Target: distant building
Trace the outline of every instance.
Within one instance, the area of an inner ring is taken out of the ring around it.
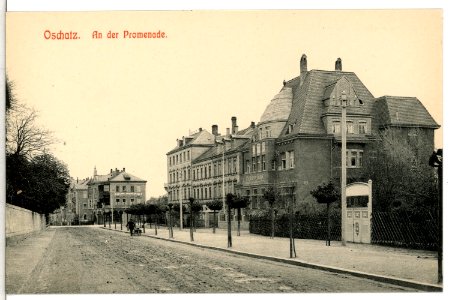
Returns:
[[[77,180],[72,179],[70,185],[69,190],[66,196],[66,219],[67,225],[76,225],[84,223],[90,223],[94,221],[95,211],[95,205],[88,200],[88,189],[87,185],[89,178],[80,180],[76,179]]]
[[[212,128],[214,138],[201,146],[202,151],[190,159],[185,169],[178,158],[173,158],[181,149],[187,149],[188,143],[179,145],[174,149],[167,153],[168,167],[168,183],[166,187],[169,194],[169,201],[183,201],[191,196],[204,203],[214,199],[221,199],[228,192],[239,194],[250,198],[250,207],[246,213],[265,209],[269,206],[263,201],[262,196],[269,187],[276,187],[280,194],[286,196],[283,203],[278,203],[278,209],[286,208],[286,199],[294,199],[297,209],[304,211],[313,210],[317,203],[309,193],[319,185],[330,180],[340,180],[341,168],[341,127],[342,95],[346,94],[347,104],[347,149],[346,156],[347,178],[359,179],[363,169],[368,163],[371,151],[376,147],[375,141],[381,133],[388,129],[395,133],[398,138],[411,144],[418,138],[423,141],[422,148],[417,150],[417,159],[427,161],[434,148],[434,130],[440,127],[417,98],[411,97],[384,96],[375,98],[354,72],[343,72],[341,59],[337,59],[334,71],[307,70],[307,58],[304,54],[300,60],[300,75],[288,81],[284,81],[280,90],[270,102],[261,117],[259,122],[242,131],[235,130],[236,118],[232,117],[232,131],[223,136],[214,133],[216,126]],[[183,191],[181,198],[178,190]],[[184,186],[189,188],[183,192]]]
[[[93,176],[87,183],[87,206],[92,207],[93,213],[93,218],[96,223],[103,223],[106,218],[112,218],[111,214],[114,213],[114,218],[118,219],[120,214],[124,212],[124,210],[134,204],[145,203],[146,191],[146,181],[125,171],[125,167],[121,170],[115,169],[116,170],[111,169],[109,174],[103,175],[98,175],[95,167]]]

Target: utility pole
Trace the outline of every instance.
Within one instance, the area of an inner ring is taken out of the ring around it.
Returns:
[[[434,151],[429,160],[429,165],[437,168],[438,182],[438,230],[439,234],[438,249],[438,283],[443,283],[443,220],[442,222],[443,216],[443,207],[442,192],[443,188],[442,184],[443,166],[443,153],[442,149],[438,149],[436,152]]]
[[[341,97],[342,110],[341,123],[341,133],[342,139],[341,144],[342,142],[341,151],[341,238],[342,246],[346,246],[346,220],[347,216],[346,209],[346,137],[346,111],[347,99],[346,92],[342,90]]]

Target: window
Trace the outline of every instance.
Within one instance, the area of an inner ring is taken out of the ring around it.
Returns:
[[[276,170],[276,160],[273,159],[271,162],[271,168],[273,171]]]
[[[340,123],[339,121],[333,121],[332,124],[332,133],[337,134],[339,134],[341,132]]]
[[[255,157],[252,157],[252,171],[255,172],[256,170],[256,161]]]
[[[358,133],[361,134],[366,134],[367,132],[367,123],[364,121],[360,121],[358,124]]]
[[[130,199],[130,202],[133,203],[134,201],[134,199]]]
[[[251,203],[251,208],[254,209],[258,208],[258,204],[257,189],[254,189],[253,192],[253,196],[251,200],[252,200]]]
[[[281,164],[280,169],[286,169],[287,164],[286,157],[286,153],[284,152],[282,153],[281,154]]]
[[[248,160],[246,160],[246,173],[250,173],[250,161]]]
[[[116,192],[119,192],[120,191],[120,187],[118,186],[116,186]]]
[[[211,165],[208,166],[209,170],[209,177],[213,176],[212,175],[211,169]]]
[[[346,154],[347,156],[347,160],[346,158],[348,168],[358,168],[362,167],[363,154],[363,150],[354,150],[350,149],[352,150],[347,150]]]
[[[266,127],[265,128],[265,136],[267,137],[271,137],[271,128],[272,127],[268,126]]]
[[[120,199],[116,199],[116,202],[119,203],[120,201]]]
[[[126,203],[126,199],[122,199],[122,202],[125,203]]]
[[[252,156],[256,156],[257,154],[257,144],[253,144],[252,147]]]
[[[295,167],[294,162],[294,151],[290,151],[288,152],[289,162],[289,168],[293,168]]]
[[[347,127],[346,130],[347,133],[352,134],[354,133],[354,125],[352,121],[348,121],[346,124]]]
[[[233,158],[233,173],[236,173],[237,171],[237,158]]]
[[[286,133],[289,134],[293,131],[293,124],[289,124],[288,127],[288,128]]]
[[[264,140],[261,144],[261,154],[265,154],[266,144]]]
[[[260,156],[257,156],[256,159],[256,171],[260,171],[261,170],[260,167]]]
[[[126,192],[126,186],[122,186],[122,192]]]
[[[87,203],[84,203],[83,206],[83,208],[87,208]]]
[[[134,192],[134,186],[130,186],[130,191],[133,192]]]
[[[265,155],[262,155],[262,171],[265,171],[266,170],[266,166]]]

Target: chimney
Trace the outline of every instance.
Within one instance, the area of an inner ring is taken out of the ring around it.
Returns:
[[[218,125],[212,125],[212,134],[216,136],[218,136]]]
[[[97,176],[97,170],[95,165],[94,168],[94,176]]]
[[[125,172],[125,168],[123,168],[122,172]]]
[[[230,128],[226,128],[226,136],[229,137],[230,135]]]
[[[251,128],[255,128],[255,123],[253,120],[251,123]]]
[[[237,118],[235,116],[231,118],[232,126],[232,134],[236,134],[238,130],[237,122]]]
[[[335,71],[342,71],[342,63],[341,58],[338,58],[335,63]]]
[[[201,126],[199,129],[199,132],[203,131],[202,130]]]
[[[114,173],[113,172],[113,169],[110,169],[110,174]]]
[[[307,73],[307,57],[304,53],[301,57],[300,64],[300,84],[301,86],[304,81],[304,79]]]

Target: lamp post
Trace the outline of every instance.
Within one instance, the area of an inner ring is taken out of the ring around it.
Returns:
[[[346,247],[346,235],[345,237],[346,231],[346,191],[346,111],[347,99],[346,92],[342,90],[341,97],[342,110],[341,123],[341,133],[342,139],[341,144],[342,142],[341,151],[341,237],[342,245]]]
[[[442,192],[443,188],[442,184],[443,168],[443,149],[439,149],[432,154],[429,160],[429,166],[437,168],[438,182],[438,230],[439,234],[438,245],[438,284],[443,282],[443,249],[443,202]]]
[[[183,228],[183,204],[182,197],[183,199],[182,195],[183,193],[181,193],[181,196],[179,200],[179,206],[180,222],[180,229],[182,232]],[[180,191],[182,192],[182,190]],[[185,178],[184,179],[185,181]],[[185,198],[185,195],[184,196]]]
[[[224,169],[225,161],[225,140],[224,138],[222,139],[223,145],[222,162],[222,188],[223,206],[223,213],[225,214],[226,201],[225,196],[225,177],[224,173],[225,167]]]

